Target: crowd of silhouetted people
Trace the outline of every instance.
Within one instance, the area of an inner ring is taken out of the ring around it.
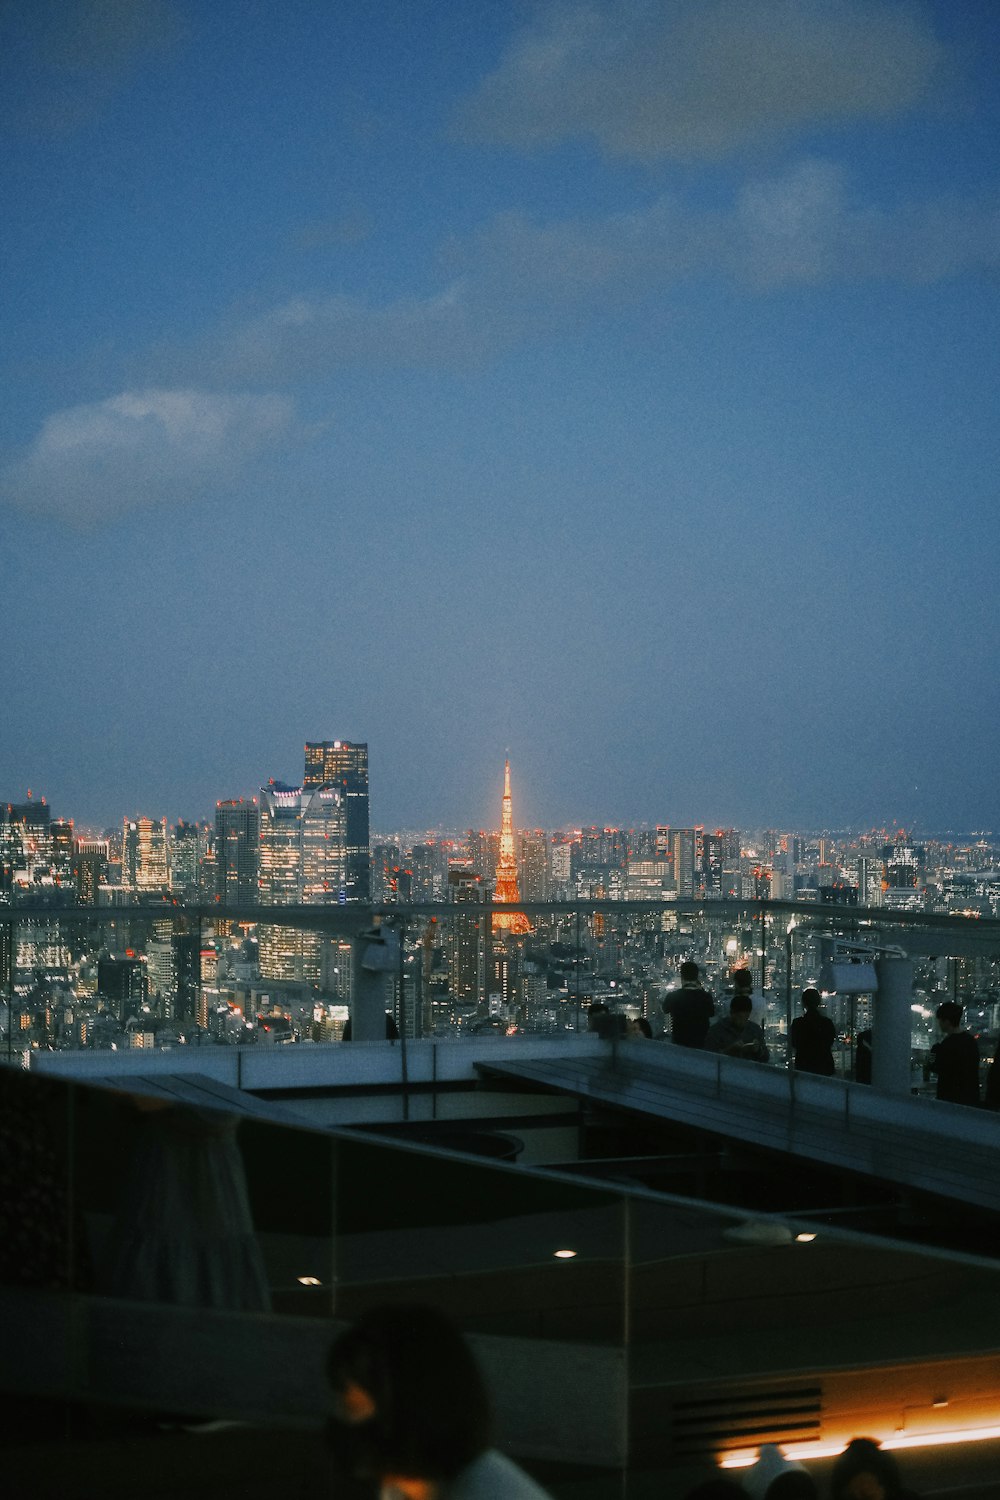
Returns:
[[[762,1446],[756,1463],[741,1472],[741,1477],[717,1475],[687,1490],[684,1500],[818,1500],[823,1493],[831,1500],[918,1500],[916,1494],[904,1484],[901,1469],[894,1456],[872,1438],[858,1437],[850,1442],[835,1460],[827,1487],[823,1492],[805,1464],[786,1454],[775,1445]]]
[[[680,965],[680,985],[662,1001],[666,1037],[675,1045],[763,1063],[771,1059],[762,1025],[753,1019],[755,997],[750,969],[740,967],[731,973],[728,1001],[721,1009],[702,982],[698,964],[688,959]],[[931,1046],[925,1066],[927,1078],[935,1077],[937,1100],[1000,1111],[1000,1040],[988,1071],[985,1089],[980,1091],[980,1049],[976,1037],[962,1026],[963,1006],[956,1001],[945,1001],[935,1011],[941,1038]],[[829,1077],[837,1073],[834,1051],[838,1038],[833,1020],[822,1012],[823,997],[817,988],[809,987],[801,992],[802,1013],[791,1020],[789,1032],[791,1067],[797,1072]],[[606,1039],[653,1038],[652,1028],[646,1017],[630,1020],[597,1001],[588,1010],[588,1029]],[[872,1084],[873,1037],[871,1028],[863,1028],[854,1035],[853,1082]]]

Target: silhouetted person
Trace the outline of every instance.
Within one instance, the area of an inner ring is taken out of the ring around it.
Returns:
[[[483,1377],[463,1337],[444,1314],[431,1307],[399,1305],[371,1309],[333,1343],[328,1359],[328,1374],[334,1398],[334,1416],[327,1431],[337,1473],[351,1480],[372,1480],[384,1500],[533,1500],[550,1500],[546,1493],[509,1459],[491,1447],[491,1415]]]
[[[936,1017],[944,1037],[931,1048],[931,1072],[937,1075],[936,1099],[965,1105],[979,1106],[979,1049],[975,1038],[961,1027],[963,1006],[948,1000],[937,1007]]]
[[[794,1066],[797,1071],[827,1076],[836,1072],[832,1049],[837,1034],[832,1019],[820,1013],[821,995],[815,988],[806,988],[800,998],[805,1013],[791,1022],[790,1037],[794,1055]]]
[[[797,1460],[786,1456],[777,1444],[763,1444],[760,1449],[757,1462],[744,1473],[742,1482],[750,1500],[816,1500],[817,1490],[815,1482],[801,1463]]]
[[[870,1085],[872,1081],[872,1065],[873,1061],[872,1040],[872,1031],[866,1028],[857,1033],[855,1040],[855,1055],[854,1078],[856,1082]]]
[[[702,1048],[715,1010],[714,1002],[711,996],[701,985],[698,965],[691,961],[684,961],[680,968],[681,988],[667,995],[663,1003],[663,1011],[671,1020],[671,1040],[678,1045],[694,1048]]]
[[[854,1438],[834,1464],[831,1476],[831,1500],[917,1500],[912,1491],[903,1488],[895,1459],[870,1438]]]
[[[587,1010],[587,1029],[604,1039],[609,1039],[626,1035],[626,1018],[620,1014],[611,1012],[604,1002],[594,1002]]]
[[[750,1019],[753,1006],[750,994],[738,992],[731,997],[729,1015],[717,1021],[709,1028],[705,1042],[705,1050],[766,1063],[770,1059],[761,1027]]]
[[[628,1036],[640,1039],[652,1039],[652,1028],[650,1023],[646,1017],[639,1017],[628,1022]]]

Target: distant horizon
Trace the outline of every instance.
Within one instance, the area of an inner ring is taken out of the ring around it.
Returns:
[[[691,821],[644,818],[618,822],[577,819],[526,823],[518,820],[516,795],[514,796],[515,828],[519,834],[538,830],[551,834],[594,829],[649,831],[657,827],[698,828],[706,832],[734,829],[750,837],[776,833],[803,836],[848,839],[883,834],[890,838],[901,833],[914,839],[945,843],[989,841],[996,836],[992,828],[946,827],[939,825],[904,824],[889,821],[848,825],[797,823],[789,821]],[[180,822],[213,825],[214,807],[205,815],[178,813],[168,814],[140,808],[110,819],[79,818],[71,811],[58,810],[44,794],[30,796],[3,796],[4,803],[19,805],[32,801],[49,807],[52,818],[71,820],[79,835],[100,837],[120,829],[126,818],[147,817],[157,821],[164,817],[171,826]],[[469,832],[500,833],[499,803],[497,821],[452,823],[413,821],[382,825],[371,819],[371,843],[404,839],[461,839]],[[243,800],[256,800],[256,794],[243,793]],[[239,797],[231,799],[216,799],[216,804]]]

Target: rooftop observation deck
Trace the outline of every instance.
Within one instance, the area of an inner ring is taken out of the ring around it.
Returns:
[[[19,1130],[6,1133],[8,1228],[30,1181],[28,1144],[44,1144],[62,1209],[57,1266],[7,1264],[0,1295],[7,1338],[0,1345],[9,1474],[30,1476],[25,1495],[191,1495],[227,1487],[250,1500],[300,1477],[302,1494],[323,1493],[321,1428],[327,1409],[322,1361],[334,1326],[376,1301],[426,1299],[449,1309],[474,1341],[493,1390],[501,1442],[566,1500],[679,1495],[713,1464],[737,1462],[765,1440],[810,1453],[864,1432],[901,1444],[906,1480],[923,1494],[975,1500],[996,1493],[1000,1443],[983,1435],[1000,1423],[1000,1210],[995,1165],[1000,1116],[678,1048],[665,1042],[607,1041],[584,1034],[269,1047],[186,1047],[154,1053],[37,1052],[30,1073],[0,1069],[0,1102]],[[270,1290],[269,1312],[126,1299],[101,1276],[106,1246],[123,1209],[146,1099],[206,1118],[237,1119],[249,1207]],[[997,938],[983,923],[899,924],[882,914],[887,929],[913,928],[911,951],[943,953],[972,939],[990,953]],[[236,1433],[194,1438],[158,1432],[155,1417],[178,1411],[245,1423]],[[805,913],[830,930],[830,912]]]
[[[267,1453],[319,1457],[317,1433],[327,1408],[321,1365],[333,1325],[374,1301],[417,1298],[445,1305],[471,1334],[491,1378],[503,1442],[565,1496],[675,1494],[710,1461],[734,1461],[760,1441],[834,1446],[860,1430],[907,1441],[987,1428],[1000,1418],[1000,1266],[992,1172],[980,1172],[996,1142],[996,1117],[728,1059],[689,1055],[669,1045],[580,1038],[563,1043],[483,1038],[481,1043],[410,1045],[411,1120],[399,1113],[398,1044],[246,1051],[240,1087],[196,1070],[234,1064],[223,1049],[148,1057],[99,1075],[94,1056],[50,1055],[48,1078],[3,1077],[45,1089],[44,1115],[64,1128],[76,1228],[69,1287],[5,1286],[0,1295],[8,1337],[0,1375],[4,1390],[103,1413],[189,1411],[245,1422],[274,1439]],[[124,1127],[138,1097],[238,1118],[253,1219],[272,1287],[272,1311],[255,1313],[124,1301],[99,1285],[80,1286],[82,1264],[97,1265],[131,1147]],[[896,1235],[941,1202],[975,1216],[964,1252],[957,1222],[947,1251]],[[949,1493],[980,1495],[998,1455],[986,1440],[949,1450]],[[544,1168],[477,1156],[488,1136],[535,1138],[533,1154],[565,1157]],[[928,1495],[944,1449],[915,1448],[903,1458]],[[361,1104],[383,1115],[362,1128],[320,1121]],[[599,1155],[609,1142],[642,1138],[646,1151]],[[648,1186],[665,1178],[704,1189],[702,1196]],[[68,1454],[92,1454],[78,1430]]]

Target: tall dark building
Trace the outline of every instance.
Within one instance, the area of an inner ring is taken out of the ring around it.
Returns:
[[[149,987],[146,962],[136,957],[101,958],[98,963],[97,986],[99,997],[104,1000],[119,1020],[124,1023],[130,1016],[139,1014],[148,999]]]
[[[303,790],[308,791],[324,786],[337,787],[344,800],[345,830],[345,888],[348,902],[368,902],[371,898],[368,753],[367,743],[336,741],[306,742]]]
[[[217,802],[215,825],[216,893],[220,906],[239,907],[256,904],[259,900],[260,815],[256,800],[249,801],[242,799]]]

